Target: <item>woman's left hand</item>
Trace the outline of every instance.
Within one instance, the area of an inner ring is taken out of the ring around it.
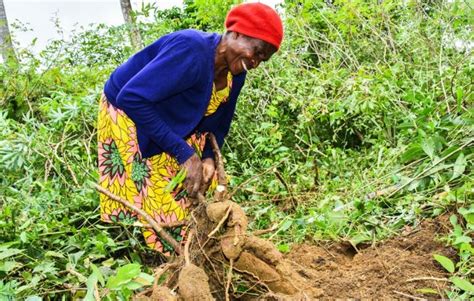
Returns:
[[[214,159],[210,158],[206,158],[202,160],[203,175],[201,187],[201,191],[199,191],[203,194],[205,194],[208,189],[210,185],[215,172],[215,164]]]

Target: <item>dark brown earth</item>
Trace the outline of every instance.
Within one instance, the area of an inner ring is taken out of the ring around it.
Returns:
[[[452,249],[446,247],[437,238],[449,230],[446,219],[442,217],[434,220],[426,220],[417,228],[406,228],[401,235],[379,243],[374,246],[358,247],[358,252],[349,244],[338,244],[324,247],[305,244],[293,247],[292,251],[285,257],[295,268],[298,273],[304,277],[311,288],[320,290],[320,295],[310,297],[309,299],[315,298],[330,299],[338,298],[373,299],[410,299],[410,296],[437,299],[444,295],[443,290],[447,288],[446,276],[448,276],[441,266],[434,261],[433,254],[441,254],[451,258],[456,257],[456,252]],[[438,294],[424,294],[419,290],[428,288],[435,290]]]

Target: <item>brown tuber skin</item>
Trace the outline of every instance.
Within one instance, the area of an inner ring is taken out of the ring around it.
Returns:
[[[208,284],[209,279],[204,270],[192,264],[184,266],[179,275],[178,281],[179,293],[181,298],[186,301],[190,300],[201,301],[210,301],[215,300],[210,292],[209,282]]]

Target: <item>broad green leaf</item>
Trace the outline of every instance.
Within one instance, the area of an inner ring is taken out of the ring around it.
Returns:
[[[133,281],[139,283],[143,285],[149,285],[153,284],[154,280],[154,277],[151,275],[141,272],[137,277],[133,279]]]
[[[126,265],[121,267],[117,270],[117,274],[115,276],[111,276],[108,280],[107,284],[107,288],[114,289],[118,289],[123,285],[130,281],[134,278],[140,274],[140,265],[138,264],[128,264]]]
[[[0,271],[7,272],[7,273],[14,269],[18,267],[21,267],[22,265],[21,263],[14,261],[6,261],[4,262],[0,262]]]
[[[449,219],[452,225],[455,226],[456,226],[458,221],[456,215],[451,215]]]
[[[40,301],[44,300],[40,297],[35,295],[31,296],[29,296],[24,300],[27,301]]]
[[[455,286],[467,292],[474,292],[474,285],[467,280],[459,277],[453,276],[455,277],[451,277],[450,279]]]
[[[37,273],[41,273],[45,274],[49,273],[53,273],[57,271],[57,268],[55,267],[55,263],[51,261],[43,261],[33,269],[33,272]]]
[[[465,170],[467,163],[466,159],[463,153],[460,153],[454,164],[453,173],[451,180],[455,179],[463,174]]]
[[[366,241],[370,241],[372,238],[369,233],[365,232],[363,232],[355,235],[350,239],[350,243],[354,246],[356,246],[361,243]]]
[[[95,301],[94,293],[96,285],[97,285],[98,278],[96,274],[93,272],[88,278],[86,282],[87,288],[87,293],[84,299],[84,301]]]
[[[280,231],[285,231],[289,229],[293,223],[293,220],[289,219],[287,219],[282,225],[279,230]]]
[[[404,164],[405,163],[416,160],[417,159],[424,155],[424,151],[423,150],[419,144],[413,144],[415,145],[411,145],[401,156],[401,160]]]
[[[456,237],[455,241],[452,243],[455,245],[463,243],[469,243],[473,240],[469,237],[464,235],[462,236]]]
[[[435,154],[435,143],[433,139],[431,138],[426,138],[428,139],[424,139],[421,145],[422,148],[425,153],[426,153],[432,160]]]
[[[13,256],[19,254],[23,252],[24,251],[20,249],[16,249],[12,248],[14,249],[6,249],[6,250],[1,252],[0,255],[0,260]]]
[[[132,281],[125,283],[125,287],[126,287],[131,290],[135,290],[143,287],[143,284],[133,281]]]
[[[434,254],[433,257],[434,255],[435,260],[443,266],[448,272],[453,273],[454,273],[455,267],[453,262],[448,258],[442,255]]]
[[[63,254],[55,251],[47,251],[45,254],[46,257],[52,257],[61,258],[65,258]]]
[[[91,267],[94,275],[95,274],[96,275],[98,280],[103,287],[105,285],[105,281],[102,273],[97,267],[96,265],[92,264],[91,263]]]

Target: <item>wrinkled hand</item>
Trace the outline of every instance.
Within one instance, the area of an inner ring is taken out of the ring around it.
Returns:
[[[203,177],[202,184],[200,192],[204,195],[208,189],[212,181],[215,171],[215,164],[214,159],[210,158],[202,159]]]
[[[181,167],[186,170],[186,178],[184,182],[184,186],[186,189],[190,197],[196,197],[196,196],[200,189],[203,177],[203,166],[201,160],[197,154],[193,154],[188,160],[183,163]]]

